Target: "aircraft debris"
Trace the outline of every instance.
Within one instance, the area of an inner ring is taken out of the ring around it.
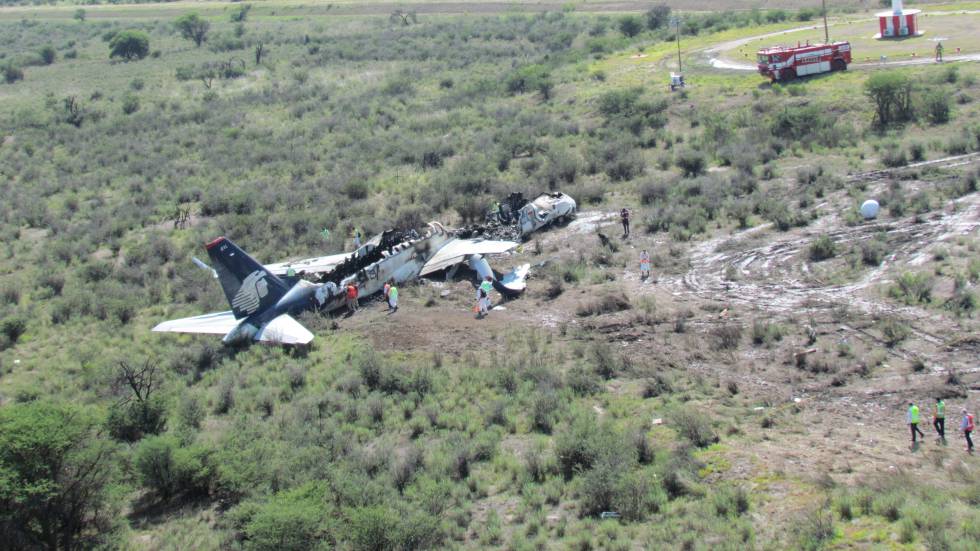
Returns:
[[[515,297],[524,291],[530,266],[526,263],[499,279],[485,259],[485,255],[506,253],[518,247],[518,242],[461,237],[460,232],[449,230],[437,222],[431,222],[425,236],[413,230],[390,230],[376,236],[353,252],[263,266],[225,237],[220,237],[205,245],[215,269],[196,259],[195,264],[216,274],[232,310],[163,322],[152,328],[157,332],[222,334],[224,343],[249,340],[285,344],[308,344],[314,336],[291,316],[306,310],[332,311],[345,305],[345,287],[352,282],[358,286],[360,296],[366,297],[380,291],[386,282],[393,280],[397,284],[453,267],[466,262],[483,278],[489,276],[495,289],[506,297]]]

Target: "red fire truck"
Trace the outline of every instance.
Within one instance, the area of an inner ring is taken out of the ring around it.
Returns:
[[[847,41],[828,44],[809,44],[786,47],[778,46],[764,49],[757,51],[758,69],[761,75],[769,77],[773,81],[779,80],[784,81],[791,80],[797,77],[831,71],[846,70],[847,66],[851,61],[851,46]]]

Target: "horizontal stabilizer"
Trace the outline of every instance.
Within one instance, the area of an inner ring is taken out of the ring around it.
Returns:
[[[284,314],[275,318],[264,326],[261,329],[255,336],[255,340],[266,343],[275,344],[307,344],[313,340],[314,335],[293,318]]]
[[[162,322],[153,328],[153,332],[167,332],[213,334],[226,334],[237,326],[239,322],[231,311],[227,311]]]
[[[529,272],[530,264],[525,264],[514,268],[510,273],[508,273],[498,280],[493,280],[493,286],[500,294],[508,298],[514,298],[523,293],[526,288],[526,278]]]

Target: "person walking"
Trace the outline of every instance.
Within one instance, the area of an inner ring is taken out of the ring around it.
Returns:
[[[962,408],[962,418],[960,428],[961,432],[963,432],[967,445],[965,449],[968,453],[973,453],[974,445],[971,436],[972,431],[974,430],[974,418],[972,414],[968,413],[967,408]]]
[[[360,230],[357,226],[353,230],[353,234],[354,250],[361,248],[362,235]]]
[[[910,427],[913,445],[917,442],[916,433],[924,439],[924,435],[918,427],[920,416],[919,408],[914,403],[910,403],[907,413],[907,423]]]
[[[941,41],[936,44],[935,50],[935,62],[943,62],[943,54],[944,48]]]
[[[389,294],[391,286],[391,282],[390,281],[386,281],[383,288],[383,298],[386,306],[388,304]]]
[[[650,255],[646,250],[642,250],[640,254],[640,278],[644,280],[650,278]]]
[[[393,279],[389,281],[390,285],[388,291],[388,297],[389,313],[393,313],[397,311],[398,307],[398,289]]]
[[[933,425],[937,433],[939,442],[945,443],[945,404],[941,397],[937,397],[936,399]]]
[[[483,292],[486,300],[486,305],[488,311],[491,305],[490,298],[490,293],[493,289],[492,280],[492,276],[485,276],[484,280],[480,283],[480,288]]]
[[[352,282],[347,285],[346,290],[346,305],[348,309],[349,313],[353,314],[358,308],[358,292],[357,288],[356,283]]]
[[[621,209],[620,215],[624,231],[623,238],[628,238],[630,235],[630,211],[625,207]]]

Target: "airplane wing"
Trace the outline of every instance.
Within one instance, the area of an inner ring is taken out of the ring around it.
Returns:
[[[419,275],[423,276],[449,267],[464,260],[467,256],[476,254],[483,255],[504,253],[514,249],[520,245],[516,242],[478,239],[456,239],[442,247],[423,267]]]
[[[297,273],[304,271],[308,273],[317,273],[326,272],[331,270],[341,263],[354,253],[342,253],[338,254],[311,258],[287,262],[265,265],[267,270],[278,276],[285,276],[290,267]]]
[[[237,326],[240,320],[236,319],[232,311],[227,311],[162,322],[154,327],[151,331],[158,332],[168,332],[214,334],[226,334]]]
[[[288,315],[284,314],[275,318],[264,326],[254,337],[255,340],[268,343],[289,344],[307,344],[313,340],[314,335],[293,318]]]

